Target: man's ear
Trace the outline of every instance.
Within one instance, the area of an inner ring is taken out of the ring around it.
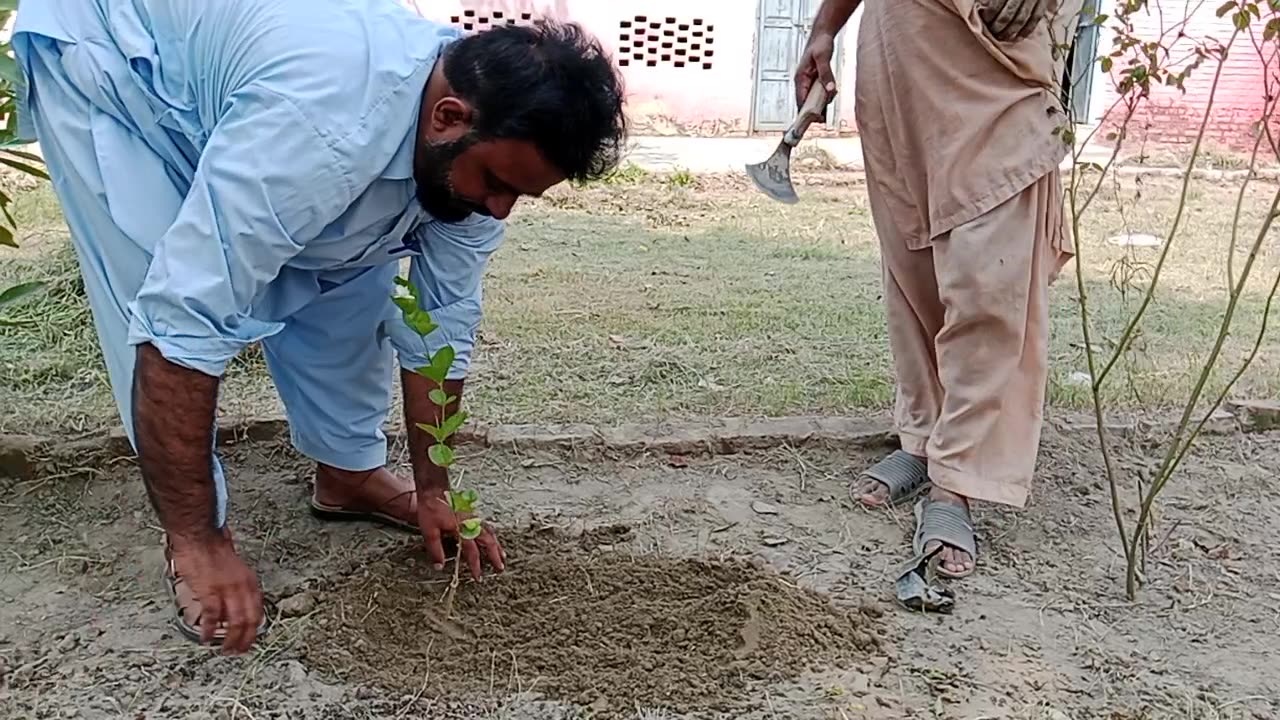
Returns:
[[[459,98],[448,96],[439,100],[432,109],[431,118],[431,129],[437,133],[453,135],[465,133],[470,127],[473,113],[470,105]]]

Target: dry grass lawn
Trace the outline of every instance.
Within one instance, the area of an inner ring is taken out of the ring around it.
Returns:
[[[768,202],[739,177],[655,176],[627,167],[612,179],[583,188],[561,187],[542,200],[522,204],[511,220],[509,237],[487,273],[485,322],[467,397],[474,418],[489,422],[563,421],[612,422],[691,416],[857,412],[889,405],[894,381],[880,302],[880,263],[864,191],[855,175],[807,173],[798,206]],[[3,254],[0,283],[37,277],[51,282],[49,294],[9,313],[24,325],[0,329],[0,430],[77,435],[117,423],[66,229],[49,187],[23,193],[18,208],[25,249]],[[1107,393],[1129,410],[1174,406],[1184,397],[1213,341],[1227,298],[1226,260],[1239,186],[1196,179],[1156,297],[1131,352],[1122,360]],[[1082,262],[1101,343],[1114,342],[1138,303],[1159,250],[1115,247],[1107,238],[1126,231],[1165,235],[1177,206],[1179,180],[1109,181],[1082,225]],[[1054,289],[1051,403],[1061,408],[1086,404],[1074,264]],[[1263,316],[1265,295],[1280,268],[1280,252],[1272,238],[1264,245],[1223,358],[1236,363],[1251,346]],[[222,406],[228,416],[280,411],[260,356],[253,351],[235,362]],[[1237,393],[1275,397],[1280,386],[1280,335],[1271,333]],[[1260,226],[1276,186],[1256,181],[1245,192],[1240,226],[1250,238]]]

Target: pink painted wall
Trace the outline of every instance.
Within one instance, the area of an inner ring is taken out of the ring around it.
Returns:
[[[597,36],[619,64],[628,90],[628,112],[636,134],[723,135],[745,135],[749,128],[754,80],[754,58],[757,29],[757,0],[506,0],[401,0],[426,17],[447,22],[471,22],[479,30],[478,20],[502,13],[501,21],[539,15],[575,21]],[[856,34],[856,17],[843,36],[846,49],[841,78],[841,101],[837,106],[842,128],[849,131],[853,125],[853,38]],[[669,51],[667,60],[649,50],[651,33],[668,40],[667,29],[684,39],[674,44],[686,48],[685,58],[698,51],[697,62],[685,60],[682,68],[674,65],[680,58]],[[639,48],[633,46],[638,16],[645,18],[646,38]],[[636,50],[644,54],[644,61],[635,60]],[[657,30],[647,27],[653,21],[661,24]],[[632,28],[621,27],[627,21]]]
[[[1164,86],[1153,90],[1150,97],[1141,104],[1130,123],[1126,147],[1134,147],[1142,141],[1164,144],[1185,144],[1195,139],[1212,94],[1213,103],[1205,133],[1206,140],[1215,144],[1241,149],[1253,147],[1251,126],[1263,116],[1267,88],[1264,80],[1269,73],[1272,94],[1280,87],[1280,60],[1274,39],[1264,46],[1264,55],[1260,56],[1254,41],[1261,45],[1263,21],[1254,21],[1254,35],[1241,34],[1234,41],[1222,68],[1216,92],[1212,91],[1217,59],[1206,59],[1185,83],[1185,95],[1176,88]],[[1220,2],[1201,3],[1181,30],[1186,34],[1180,38],[1178,25],[1197,5],[1178,0],[1150,0],[1150,10],[1135,18],[1135,33],[1144,39],[1156,40],[1173,49],[1171,58],[1189,57],[1197,43],[1211,39],[1224,43],[1230,40],[1234,30],[1230,14],[1220,18],[1215,15]],[[1109,77],[1103,76],[1103,87],[1094,101],[1099,114],[1112,107],[1118,96],[1115,83],[1119,80],[1118,61]],[[1126,109],[1122,104],[1111,111],[1112,121],[1105,124],[1113,128],[1123,120]],[[1103,28],[1099,50],[1105,52],[1112,47],[1112,31]]]

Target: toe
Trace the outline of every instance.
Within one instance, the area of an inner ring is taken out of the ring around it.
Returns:
[[[968,553],[962,550],[954,548],[946,548],[943,553],[944,563],[948,571],[954,573],[961,573],[969,571],[973,566],[972,559]]]
[[[889,491],[886,485],[880,482],[867,479],[858,488],[857,492],[859,496],[860,502],[869,507],[879,507],[887,504],[889,497]]]

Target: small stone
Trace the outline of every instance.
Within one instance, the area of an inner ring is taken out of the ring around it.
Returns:
[[[59,642],[56,647],[59,652],[66,653],[75,649],[79,643],[79,639],[76,635],[68,633]]]
[[[1069,374],[1066,380],[1065,384],[1069,386],[1086,388],[1091,386],[1093,381],[1090,373],[1078,371],[1076,371]]]
[[[1143,233],[1128,233],[1110,237],[1107,241],[1112,244],[1123,247],[1160,247],[1164,240],[1154,235]]]
[[[286,663],[285,669],[290,683],[295,686],[300,686],[308,684],[309,680],[308,674],[306,668],[299,662],[295,660],[291,660]]]
[[[316,600],[311,592],[302,592],[284,599],[280,602],[279,607],[282,616],[288,618],[304,616],[309,614],[315,610],[316,606]]]
[[[770,547],[775,547],[785,544],[790,541],[788,538],[776,537],[767,537],[762,540],[763,544]]]
[[[855,672],[849,674],[846,678],[846,683],[850,691],[857,695],[863,695],[870,691],[870,678],[864,674]]]
[[[753,501],[751,507],[754,512],[764,515],[776,515],[780,513],[779,507],[769,503],[761,501]]]
[[[356,698],[360,700],[370,700],[374,698],[375,694],[373,690],[367,687],[362,686],[357,689],[355,693]]]

